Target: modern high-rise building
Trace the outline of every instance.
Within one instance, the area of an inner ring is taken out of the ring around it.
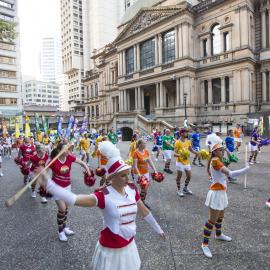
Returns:
[[[83,80],[86,73],[94,67],[91,57],[94,50],[99,49],[105,45],[112,42],[116,37],[118,33],[117,27],[121,24],[121,19],[127,6],[136,1],[129,1],[129,4],[124,0],[61,0],[61,19],[62,41],[62,59],[64,72],[67,76],[68,96],[70,110],[83,110],[83,102],[85,97]]]
[[[15,36],[12,36],[1,33],[0,40],[0,120],[1,122],[6,119],[9,119],[13,116],[20,115],[22,112],[21,85],[20,55],[19,46],[19,21],[17,15],[17,1],[15,0],[4,1],[0,0],[0,20],[5,24],[10,25],[14,25],[15,31],[16,32]]]
[[[23,83],[23,92],[24,104],[27,105],[54,106],[59,108],[59,85],[53,82],[45,82],[34,80],[30,80],[32,81],[27,81]]]
[[[59,39],[52,37],[46,37],[42,39],[42,44],[40,58],[40,64],[41,80],[45,82],[54,82],[58,80],[59,76],[63,73],[62,70],[62,59],[61,42]]]

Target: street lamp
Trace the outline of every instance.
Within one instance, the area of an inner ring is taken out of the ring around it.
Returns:
[[[184,96],[184,104],[185,116],[185,120],[187,120],[187,105],[186,107],[187,103],[186,105],[187,99],[187,95],[188,95],[185,91]]]

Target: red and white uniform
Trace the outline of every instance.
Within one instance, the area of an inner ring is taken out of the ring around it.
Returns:
[[[34,155],[30,157],[30,160],[32,164],[32,166],[30,170],[33,172],[36,168],[41,166],[45,167],[45,165],[48,159],[48,154],[46,153],[41,157],[39,157],[38,154],[34,154]]]
[[[20,146],[20,150],[23,158],[23,162],[26,162],[30,160],[30,157],[34,155],[35,151],[35,146],[31,144],[28,145],[24,144]]]
[[[137,213],[137,203],[140,199],[140,196],[134,184],[130,184],[125,187],[125,195],[119,194],[112,186],[108,186],[100,191],[93,193],[96,197],[98,207],[102,209],[103,219],[103,229],[100,234],[99,241],[96,247],[95,254],[92,263],[92,269],[106,269],[106,256],[111,258],[116,261],[110,264],[116,267],[113,269],[121,269],[120,260],[124,266],[130,265],[129,269],[133,269],[135,270],[140,269],[140,264],[141,264],[134,238],[136,233],[136,225],[135,221]],[[119,250],[115,253],[115,249]],[[114,257],[111,257],[112,253]]]
[[[66,188],[70,186],[71,184],[71,180],[70,175],[72,163],[76,161],[76,157],[73,155],[67,155],[65,161],[63,162],[61,162],[58,158],[50,167],[52,171],[52,180],[58,185],[64,188]]]

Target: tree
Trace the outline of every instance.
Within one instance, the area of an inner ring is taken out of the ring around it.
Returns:
[[[2,20],[0,20],[0,41],[13,42],[14,42],[15,39],[17,34],[16,29],[16,23],[14,22],[9,22]]]

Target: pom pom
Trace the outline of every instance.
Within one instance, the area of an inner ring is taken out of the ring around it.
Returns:
[[[209,151],[208,151],[204,149],[203,148],[200,152],[200,153],[202,160],[206,160],[210,158],[210,154]]]
[[[84,175],[84,181],[85,185],[89,186],[90,187],[94,185],[96,181],[96,178],[94,177],[94,173],[92,170],[90,176],[85,170]]]
[[[26,176],[27,174],[28,176],[30,172],[30,168],[24,166],[22,167],[21,168],[21,173]]]
[[[137,182],[141,188],[146,190],[147,189],[149,185],[149,182],[147,178],[148,177],[142,176],[138,178]]]
[[[152,173],[152,175],[151,175],[153,180],[159,183],[163,181],[165,177],[163,173],[159,172],[157,173]]]
[[[106,169],[104,168],[100,168],[100,167],[96,169],[95,172],[97,176],[101,177],[105,175],[106,171]]]

